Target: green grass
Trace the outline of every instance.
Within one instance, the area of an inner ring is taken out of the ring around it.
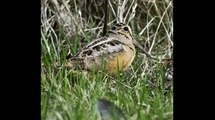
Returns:
[[[149,75],[142,75],[143,73],[144,62],[142,57],[138,54],[137,56],[132,64],[133,70],[129,70],[122,74],[114,80],[110,80],[108,76],[103,78],[99,76],[95,76],[91,79],[82,75],[78,76],[78,80],[74,83],[73,83],[70,71],[63,68],[56,72],[49,64],[52,64],[57,57],[53,57],[57,54],[55,51],[53,46],[49,45],[47,46],[44,41],[49,41],[43,38],[42,43],[43,52],[42,63],[44,64],[42,67],[42,84],[41,107],[42,105],[41,114],[43,120],[51,120],[55,119],[64,120],[84,120],[86,119],[95,120],[97,117],[95,113],[95,103],[98,98],[105,98],[113,102],[120,107],[129,119],[136,120],[152,120],[156,118],[160,120],[164,119],[167,120],[172,120],[173,118],[172,111],[173,113],[173,93],[171,88],[165,95],[163,86],[164,78],[164,72],[163,68],[158,65],[153,69],[153,73],[158,73],[155,75],[156,85],[152,86],[149,81],[153,78]],[[64,57],[67,51],[62,51],[60,55]],[[48,51],[48,46],[50,47]]]
[[[168,67],[164,62],[157,59],[153,60],[146,58],[140,50],[138,49],[134,60],[131,67],[126,71],[122,73],[115,78],[111,78],[108,76],[104,76],[100,73],[90,78],[84,74],[78,75],[75,83],[72,79],[71,70],[68,70],[63,67],[60,69],[56,70],[50,65],[59,60],[59,63],[64,63],[66,56],[69,52],[73,54],[77,53],[82,45],[80,41],[84,35],[84,42],[88,43],[94,38],[99,30],[102,31],[102,29],[98,29],[97,31],[84,31],[85,28],[93,28],[97,27],[92,18],[91,22],[84,27],[82,32],[73,32],[72,37],[67,37],[62,27],[63,25],[56,30],[48,25],[41,27],[43,32],[42,33],[41,43],[42,47],[42,60],[41,83],[41,116],[42,120],[97,120],[98,118],[95,107],[96,101],[100,98],[106,98],[122,109],[128,120],[173,120],[173,81],[170,81],[170,88],[166,90],[165,86],[168,81],[166,81],[165,76]],[[169,7],[169,1],[162,0],[157,2],[145,2],[138,4],[137,9],[138,14],[130,22],[135,39],[148,50],[151,49],[151,54],[155,55],[169,55],[170,51],[172,54],[171,42],[173,42],[172,23],[172,6]],[[110,18],[114,18],[111,12],[109,12]],[[49,29],[44,33],[44,28]],[[49,22],[51,26],[51,18]]]

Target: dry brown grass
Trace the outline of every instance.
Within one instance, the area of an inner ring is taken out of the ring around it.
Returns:
[[[134,90],[136,94],[130,93],[130,95],[137,95],[137,99],[129,99],[134,96],[128,96],[124,102],[130,101],[135,105],[125,104],[126,111],[130,113],[131,118],[138,118],[135,113],[130,110],[130,107],[136,108],[135,106],[137,101],[141,103],[140,99],[147,101],[142,95],[144,94],[151,96],[151,90],[158,94],[163,94],[155,89],[157,85],[165,84],[164,89],[169,89],[170,83],[168,82],[173,79],[166,74],[173,71],[173,5],[172,0],[124,0],[120,7],[119,0],[109,0],[108,22],[108,26],[117,21],[123,21],[129,24],[133,31],[134,37],[149,54],[155,58],[152,59],[148,58],[142,52],[138,50],[137,56],[132,64],[130,70],[126,71],[121,79],[121,89],[126,88],[127,92]],[[64,70],[61,70],[55,77],[50,67],[45,66],[52,63],[57,60],[62,63],[65,58],[66,54],[70,53],[75,54],[80,48],[82,46],[93,39],[102,35],[105,15],[104,7],[105,0],[41,0],[41,13],[42,55],[42,63],[43,69],[42,76],[43,80],[42,85],[44,89],[52,89],[52,93],[60,96],[61,92],[52,88],[53,83],[57,89],[61,86],[67,87],[70,84],[57,83],[58,79],[65,79],[65,81],[70,81],[68,79]],[[79,95],[77,91],[84,89],[81,85],[79,89],[74,88],[74,94],[69,94],[68,96],[73,96],[76,101],[72,99],[65,102],[66,106],[69,101],[77,104],[81,104],[77,97],[84,98],[84,95]],[[154,111],[159,111],[158,109],[149,107],[146,111],[149,111],[144,113],[141,107],[140,112],[154,116]],[[167,102],[163,109],[172,115],[172,106]],[[161,98],[151,98],[147,105],[154,105],[152,101],[155,100],[159,101]],[[46,116],[44,111],[52,111],[50,114],[56,114],[51,109],[47,109],[44,107],[43,112],[44,116]],[[43,100],[46,101],[46,93],[43,89]],[[167,81],[163,80],[164,71],[168,78]],[[98,86],[98,92],[101,92],[100,87],[105,88],[105,86]],[[87,108],[85,108],[80,107],[79,110],[91,110]],[[117,91],[117,94],[123,95],[122,91]],[[172,100],[171,94],[166,100]],[[70,92],[72,88],[68,87],[67,91]],[[122,102],[124,98],[117,97]],[[64,99],[68,99],[65,96],[61,95]],[[86,91],[90,90],[94,90],[94,88],[90,89],[86,89]],[[61,105],[59,111],[64,108]],[[74,113],[75,107],[71,107]],[[148,86],[154,87],[153,89],[148,88]],[[42,102],[43,106],[47,102]],[[143,87],[147,87],[147,89],[142,89]],[[61,113],[67,113],[66,110]],[[91,85],[90,81],[87,85]],[[93,97],[97,97],[96,93]],[[73,118],[73,114],[69,117]],[[159,120],[159,116],[155,115],[157,119],[157,116]],[[66,89],[62,90],[66,92]],[[144,82],[146,79],[147,83]],[[59,102],[61,104],[65,103]],[[52,105],[57,105],[58,103]]]

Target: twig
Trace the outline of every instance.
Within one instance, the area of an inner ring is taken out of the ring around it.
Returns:
[[[108,0],[108,2],[113,13],[114,17],[116,17],[116,14],[110,1]]]
[[[107,32],[107,26],[108,12],[108,0],[105,0],[105,7],[104,5],[105,9],[105,18],[103,30],[103,37]]]

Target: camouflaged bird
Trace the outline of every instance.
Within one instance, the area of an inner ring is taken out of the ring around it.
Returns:
[[[98,72],[101,68],[102,67],[102,63],[104,63],[104,68],[107,74],[112,74],[117,73],[118,69],[120,71],[124,71],[128,69],[135,57],[136,52],[132,35],[131,28],[127,25],[123,23],[119,23],[115,25],[114,25],[111,30],[109,30],[107,34],[104,36],[100,38],[94,40],[81,49],[75,56],[68,58],[67,59],[66,67],[72,68],[76,66],[81,69],[93,72],[92,71]]]

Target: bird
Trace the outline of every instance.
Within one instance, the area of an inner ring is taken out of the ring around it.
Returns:
[[[128,68],[132,63],[135,57],[136,52],[135,48],[135,44],[138,43],[133,38],[131,27],[127,24],[123,23],[116,23],[107,33],[105,36],[98,38],[93,40],[82,48],[76,55],[67,57],[66,60],[66,67],[70,68],[74,68],[77,67],[82,70],[85,70],[91,72],[97,72],[100,70],[104,70],[107,74],[112,75],[118,73],[118,71],[124,71],[128,69]]]

